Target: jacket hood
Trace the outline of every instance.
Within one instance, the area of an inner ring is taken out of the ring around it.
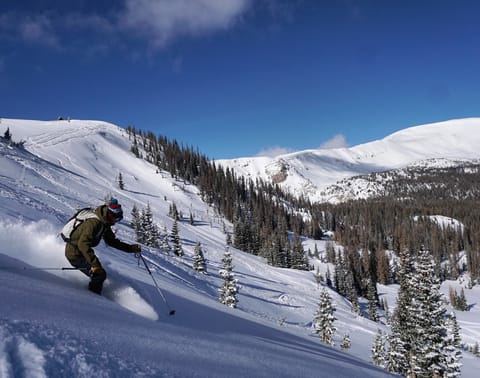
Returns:
[[[95,213],[99,218],[102,223],[109,226],[113,225],[115,223],[110,222],[108,219],[107,213],[108,211],[108,206],[106,205],[102,205],[98,207],[97,207],[95,211]]]

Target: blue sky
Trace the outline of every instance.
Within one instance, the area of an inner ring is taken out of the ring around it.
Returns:
[[[456,118],[480,116],[480,2],[464,0],[208,0],[131,0],[105,1],[3,0],[0,4],[0,117],[47,120],[61,116],[79,119],[96,119],[152,131],[196,148],[212,159],[240,157],[324,147],[352,146],[378,139],[410,126]]]

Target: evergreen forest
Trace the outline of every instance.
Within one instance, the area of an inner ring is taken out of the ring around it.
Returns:
[[[158,172],[165,171],[180,182],[194,184],[200,189],[203,200],[233,224],[233,235],[226,234],[226,240],[235,247],[249,253],[263,257],[273,266],[309,270],[308,255],[313,256],[319,251],[303,251],[301,237],[321,239],[326,231],[332,231],[336,242],[343,248],[341,255],[334,247],[326,253],[328,261],[335,264],[338,277],[336,284],[345,287],[338,279],[346,271],[357,295],[368,297],[373,283],[398,283],[397,266],[401,252],[406,251],[415,259],[420,250],[429,250],[434,260],[434,269],[440,280],[455,279],[463,272],[470,272],[473,286],[480,278],[480,213],[475,209],[480,195],[480,165],[465,163],[449,168],[433,168],[419,166],[398,171],[375,173],[362,177],[373,182],[382,182],[383,192],[368,199],[352,200],[338,204],[314,203],[303,197],[297,198],[283,190],[278,184],[238,176],[228,168],[224,168],[193,148],[151,133],[128,127],[132,153],[158,166]],[[451,217],[458,222],[439,222],[434,216]]]

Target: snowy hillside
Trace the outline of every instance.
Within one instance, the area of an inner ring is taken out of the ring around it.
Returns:
[[[322,286],[318,286],[312,273],[271,267],[258,257],[232,249],[234,273],[240,284],[238,308],[232,309],[218,303],[218,289],[223,283],[218,273],[225,248],[224,222],[231,232],[231,225],[223,220],[201,201],[196,187],[178,182],[129,152],[131,143],[124,129],[107,123],[94,121],[57,121],[47,122],[1,119],[0,136],[8,127],[15,141],[25,140],[24,150],[0,143],[0,279],[2,304],[0,308],[0,377],[130,377],[135,376],[178,377],[381,377],[389,375],[373,366],[370,357],[373,340],[378,329],[387,330],[386,326],[353,314],[349,302],[330,290],[336,309],[336,347],[325,346],[312,332],[312,320],[317,309]],[[64,243],[58,236],[60,228],[77,208],[100,205],[109,194],[115,196],[125,209],[125,221],[115,226],[118,237],[128,242],[134,242],[133,230],[129,227],[130,211],[134,205],[140,208],[150,205],[159,228],[171,230],[173,220],[166,215],[172,202],[185,214],[193,213],[195,221],[192,226],[188,220],[180,222],[180,235],[185,253],[183,258],[164,255],[161,250],[144,248],[144,253],[167,302],[158,293],[149,274],[134,256],[106,247],[102,242],[96,250],[108,274],[104,296],[100,297],[86,290],[87,280],[80,272],[63,270],[68,264],[63,255]],[[480,341],[480,287],[465,291],[469,303],[474,304],[470,312],[457,313],[463,342],[469,344]],[[193,250],[196,242],[201,242],[207,259],[207,276],[191,270]],[[480,366],[480,359],[464,352],[463,377],[474,377]],[[379,294],[394,308],[396,286],[379,287]],[[321,254],[325,251],[325,241],[304,240],[305,249],[313,250],[316,244]],[[341,352],[339,344],[346,333],[353,343],[350,350]],[[460,288],[461,282],[449,282],[441,289],[447,294],[449,286]],[[121,191],[115,183],[120,172],[126,187]],[[324,273],[327,265],[314,261]],[[169,309],[175,309],[175,316],[169,316]]]
[[[238,309],[229,309],[217,302],[217,289],[222,285],[218,273],[225,247],[222,226],[211,210],[200,201],[196,188],[188,186],[183,189],[166,175],[156,174],[155,168],[129,153],[130,142],[122,129],[106,123],[75,121],[34,122],[2,119],[2,128],[10,128],[14,140],[25,140],[25,151],[1,145],[0,166],[0,221],[2,305],[0,312],[0,376],[161,376],[244,377],[267,376],[352,376],[385,376],[368,362],[368,353],[363,353],[363,361],[348,353],[322,345],[311,333],[309,323],[313,317],[319,294],[311,274],[269,268],[257,258],[233,250],[235,272],[241,286]],[[68,265],[63,255],[64,244],[57,235],[62,224],[77,207],[100,205],[107,194],[115,195],[125,208],[127,220],[116,228],[119,238],[133,242],[133,232],[128,226],[128,208],[150,204],[159,227],[171,229],[172,220],[165,215],[174,200],[181,212],[193,212],[197,225],[191,226],[188,222],[180,223],[180,234],[186,255],[182,260],[163,255],[158,251],[146,252],[145,256],[158,265],[154,270],[155,277],[176,315],[168,317],[168,309],[153,285],[151,278],[134,257],[101,245],[96,251],[109,275],[104,295],[111,300],[96,296],[86,290],[86,279],[79,271],[35,270],[35,268],[60,268]],[[203,244],[208,262],[209,275],[197,275],[190,267],[193,248],[197,240]],[[352,331],[352,340],[370,340],[376,326],[372,325]],[[125,185],[123,192],[116,188],[115,179],[121,171]],[[348,315],[345,304],[338,309]]]
[[[239,174],[254,178],[259,177],[269,181],[278,182],[281,186],[298,195],[303,194],[315,201],[334,201],[338,200],[335,190],[330,187],[339,181],[354,176],[400,168],[426,160],[434,161],[438,158],[449,160],[478,160],[480,156],[478,148],[480,141],[480,118],[471,118],[443,122],[413,127],[402,130],[380,140],[348,148],[317,150],[306,150],[279,156],[274,158],[264,157],[243,158],[228,160],[219,160],[218,163],[232,168]],[[339,193],[338,196],[345,196],[345,193]]]

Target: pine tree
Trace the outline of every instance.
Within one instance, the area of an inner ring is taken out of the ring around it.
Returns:
[[[411,321],[408,309],[413,289],[411,286],[411,276],[413,273],[413,264],[409,252],[405,249],[400,252],[400,259],[397,274],[397,278],[400,284],[397,296],[397,306],[391,320],[391,333],[388,339],[389,343],[389,349],[387,355],[386,367],[388,371],[405,376],[409,375],[410,371],[410,348],[412,337],[411,333],[414,325]]]
[[[405,254],[401,254],[400,275],[400,289],[398,294],[397,307],[392,320],[392,330],[390,338],[390,347],[387,365],[388,370],[406,376],[414,376],[418,378],[441,376],[446,374],[448,354],[445,344],[448,337],[444,309],[439,290],[440,286],[439,281],[435,274],[435,265],[429,252],[422,248],[418,254],[415,270],[412,269],[411,261]]]
[[[317,284],[317,288],[321,287],[320,286],[320,284],[323,280],[322,274],[321,274],[318,265],[316,268],[315,274],[314,272],[315,281]]]
[[[332,287],[331,275],[330,270],[328,265],[327,264],[326,278],[326,282],[327,286]]]
[[[386,320],[387,325],[388,324],[390,324],[390,312],[388,302],[385,298],[382,302],[382,307],[384,311]]]
[[[336,260],[334,274],[335,286],[338,293],[343,296],[346,296],[350,293],[347,293],[346,286],[346,277],[345,279],[347,269],[346,268],[345,261],[340,252]]]
[[[353,282],[352,274],[349,272],[346,277],[345,284],[346,282],[346,289],[348,293],[348,298],[350,301],[352,306],[352,310],[355,314],[359,314],[361,313],[359,301],[356,289],[355,288]]]
[[[374,343],[371,350],[372,352],[372,359],[375,365],[382,367],[385,367],[386,360],[385,339],[384,335],[380,329],[378,329],[377,334],[374,340]]]
[[[177,207],[175,203],[172,203],[169,207],[169,211],[168,215],[175,220],[179,220],[179,213]]]
[[[393,316],[391,327],[392,331],[388,338],[389,347],[386,356],[385,366],[388,371],[396,373],[406,377],[409,370],[409,348],[405,341],[403,332],[402,325],[399,321],[399,316]]]
[[[164,252],[168,255],[169,255],[172,249],[169,243],[169,235],[166,226],[164,226],[163,235],[162,233],[161,241],[162,239],[161,247]]]
[[[148,246],[153,247],[158,247],[159,232],[157,226],[153,220],[153,215],[149,202],[146,208],[142,212],[141,221],[141,225],[143,236],[143,243]]]
[[[143,243],[144,242],[143,233],[141,229],[141,215],[135,203],[131,211],[132,218],[131,225],[134,231],[136,236],[136,240],[141,243]]]
[[[326,256],[327,262],[334,263],[335,263],[335,248],[333,242],[329,241],[326,244]]]
[[[300,237],[297,235],[295,235],[293,248],[291,256],[291,268],[293,269],[304,270],[308,270],[309,268],[308,259],[303,248],[303,246]]]
[[[118,176],[118,185],[120,190],[124,190],[125,189],[122,173],[120,172]]]
[[[171,237],[173,245],[173,253],[177,256],[183,256],[184,254],[179,234],[178,223],[176,219],[174,219],[171,232]]]
[[[313,321],[314,329],[314,333],[319,335],[321,341],[329,345],[334,345],[333,337],[336,331],[336,327],[334,326],[334,322],[336,319],[334,316],[335,309],[333,305],[330,297],[327,290],[324,288],[320,295],[320,301],[316,312]]]
[[[472,350],[472,354],[474,354],[476,356],[480,356],[480,347],[478,342],[474,342],[476,343],[474,344]]]
[[[377,322],[379,321],[379,314],[378,316],[376,297],[375,295],[376,291],[374,285],[370,279],[369,278],[367,286],[368,288],[367,292],[368,308],[368,315],[370,320]]]
[[[197,243],[194,249],[193,262],[193,269],[197,271],[202,273],[206,273],[206,263],[203,252],[202,247],[200,242],[197,242]]]
[[[449,299],[451,304],[454,309],[461,311],[466,311],[468,310],[468,306],[467,301],[465,295],[465,293],[463,287],[459,296],[456,291],[451,286],[449,289]]]
[[[3,138],[7,141],[11,141],[12,139],[12,135],[9,128],[8,127],[4,134]]]
[[[460,362],[462,358],[461,345],[460,328],[457,321],[455,314],[452,312],[448,318],[447,323],[448,332],[447,336],[444,340],[445,363],[444,370],[444,376],[450,378],[456,378],[461,376],[461,368],[462,364]]]
[[[341,348],[343,351],[347,351],[351,346],[351,340],[348,334],[345,334],[342,340],[341,347]]]
[[[460,295],[456,298],[456,308],[461,311],[467,311],[468,309],[468,305],[464,290],[462,287]]]
[[[141,154],[140,154],[137,142],[136,136],[134,134],[134,139],[132,145],[130,149],[133,154],[138,158],[141,158]]]
[[[437,375],[442,376],[445,371],[445,363],[446,355],[443,349],[444,341],[447,336],[447,330],[445,322],[445,310],[441,297],[439,280],[435,275],[435,266],[431,255],[427,250],[421,249],[417,258],[416,271],[412,278],[412,287],[416,288],[408,310],[415,325],[413,332],[413,338],[411,346],[412,364],[412,369],[418,378],[423,377],[431,377]]]
[[[234,278],[232,260],[232,256],[230,252],[228,246],[222,259],[223,269],[219,271],[220,276],[224,279],[223,286],[219,290],[219,302],[229,307],[235,308],[238,302],[237,295],[238,292],[237,279]]]
[[[319,252],[317,243],[315,243],[314,247],[314,251],[313,256],[318,259],[319,259]]]

